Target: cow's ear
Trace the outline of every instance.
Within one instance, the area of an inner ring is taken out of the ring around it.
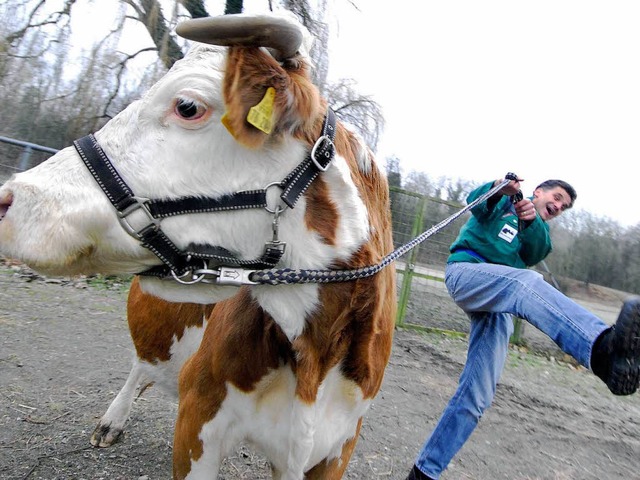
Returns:
[[[226,110],[223,120],[224,125],[239,143],[251,148],[260,148],[270,136],[285,133],[294,134],[299,130],[311,129],[322,108],[318,91],[309,78],[305,62],[288,62],[283,66],[266,52],[258,48],[232,47],[229,51],[224,81],[224,95]]]

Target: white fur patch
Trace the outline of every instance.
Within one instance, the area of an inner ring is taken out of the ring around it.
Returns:
[[[203,426],[199,436],[203,444],[203,455],[193,463],[188,479],[216,478],[220,465],[217,459],[220,454],[227,455],[237,442],[244,440],[266,455],[273,463],[275,470],[285,478],[301,478],[303,473],[324,458],[332,459],[340,456],[343,443],[354,436],[359,418],[365,413],[371,402],[363,399],[359,386],[341,376],[339,366],[332,369],[323,383],[316,402],[312,405],[304,405],[295,400],[295,389],[296,379],[288,366],[284,366],[266,375],[249,395],[227,384],[228,394],[215,418]]]
[[[143,362],[145,374],[156,383],[163,390],[177,399],[178,395],[177,381],[180,370],[189,357],[195,353],[199,347],[207,324],[205,318],[202,326],[192,326],[186,327],[179,341],[177,335],[174,335],[170,351],[170,359],[167,361],[158,361],[152,364]]]

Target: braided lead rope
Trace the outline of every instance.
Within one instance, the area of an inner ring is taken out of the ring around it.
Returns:
[[[254,271],[249,277],[251,281],[260,284],[269,284],[273,285],[284,284],[313,283],[327,283],[344,282],[372,276],[380,271],[396,259],[410,250],[454,221],[469,210],[492,196],[509,183],[512,180],[508,178],[457,212],[430,228],[414,239],[385,256],[379,264],[351,270],[274,269],[270,270]]]

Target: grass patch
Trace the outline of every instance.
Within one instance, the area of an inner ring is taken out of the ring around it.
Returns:
[[[124,292],[129,289],[133,276],[112,276],[95,275],[86,278],[87,285],[98,290],[114,290]]]

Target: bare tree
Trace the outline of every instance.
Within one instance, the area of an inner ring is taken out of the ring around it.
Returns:
[[[179,2],[186,10],[192,18],[198,18],[210,16],[208,12],[205,7],[203,0],[180,0]],[[231,0],[227,0],[227,8],[234,9],[238,7],[237,3],[239,2],[240,12],[242,8],[242,2],[241,0],[234,2]],[[230,7],[230,6],[231,3],[235,4]],[[225,14],[231,12],[225,11]]]
[[[125,106],[134,91],[126,88],[130,62],[155,50],[158,59],[151,71],[156,74],[140,82],[145,86],[154,81],[184,55],[184,43],[173,33],[176,23],[183,18],[196,18],[210,15],[203,0],[177,0],[173,2],[162,2],[158,0],[121,0],[111,31],[94,45],[86,59],[69,59],[79,71],[78,80],[75,84],[63,84],[64,57],[68,54],[62,49],[55,52],[56,61],[41,65],[34,79],[48,78],[46,91],[38,91],[38,96],[28,95],[51,107],[57,101],[65,103],[73,93],[75,105],[69,106],[73,111],[80,101],[90,103],[79,108],[78,116],[73,117],[71,131],[95,128]],[[317,39],[311,53],[316,81],[341,119],[347,122],[364,137],[374,151],[384,128],[384,120],[380,106],[370,97],[359,94],[354,80],[346,79],[329,86],[325,84],[330,60],[328,49],[329,27],[325,19],[328,14],[326,0],[320,0],[313,8],[307,0],[281,0],[277,7],[292,10]],[[20,22],[3,31],[3,40],[0,44],[0,53],[5,50],[14,56],[22,52],[14,74],[24,70],[24,64],[41,61],[43,51],[51,51],[53,45],[63,46],[68,44],[63,37],[69,33],[69,21],[79,0],[64,0],[61,10],[50,12],[44,0],[24,0],[11,6],[15,18],[20,18]],[[153,45],[134,52],[117,51],[118,40],[137,23],[143,26]],[[227,0],[225,13],[242,11],[242,0]],[[0,58],[0,78],[5,79],[8,68],[7,57]],[[50,31],[44,27],[55,27],[55,34]],[[270,8],[275,6],[268,0]],[[91,78],[91,82],[82,81]]]
[[[11,44],[25,37],[30,30],[37,29],[41,29],[46,26],[54,26],[59,29],[62,28],[68,28],[68,24],[71,8],[77,0],[65,0],[60,10],[58,10],[41,15],[45,8],[45,0],[39,0],[33,7],[27,16],[26,21],[21,27],[8,34],[4,37],[4,42]],[[25,8],[30,7],[29,2],[19,2],[8,8],[14,11],[21,6]],[[11,17],[2,17],[5,18],[13,18]]]
[[[400,165],[400,159],[396,156],[391,156],[386,158],[386,168],[388,181],[390,186],[401,188],[402,186],[402,175]]]
[[[329,85],[325,94],[330,104],[340,118],[354,127],[364,138],[367,144],[375,151],[384,129],[385,122],[381,106],[369,96],[363,95],[357,92],[357,86],[355,80],[351,79],[343,79]]]
[[[472,182],[467,181],[460,179],[448,179],[444,187],[446,192],[445,199],[450,202],[460,203],[460,204],[464,203],[467,196],[477,185]]]
[[[156,46],[158,53],[160,59],[167,69],[171,67],[176,61],[182,58],[184,54],[175,37],[172,33],[174,27],[177,20],[175,14],[168,18],[165,16],[158,0],[122,0],[132,8],[135,14],[133,18],[142,23],[148,32],[151,39]],[[191,7],[193,2],[187,2]]]

